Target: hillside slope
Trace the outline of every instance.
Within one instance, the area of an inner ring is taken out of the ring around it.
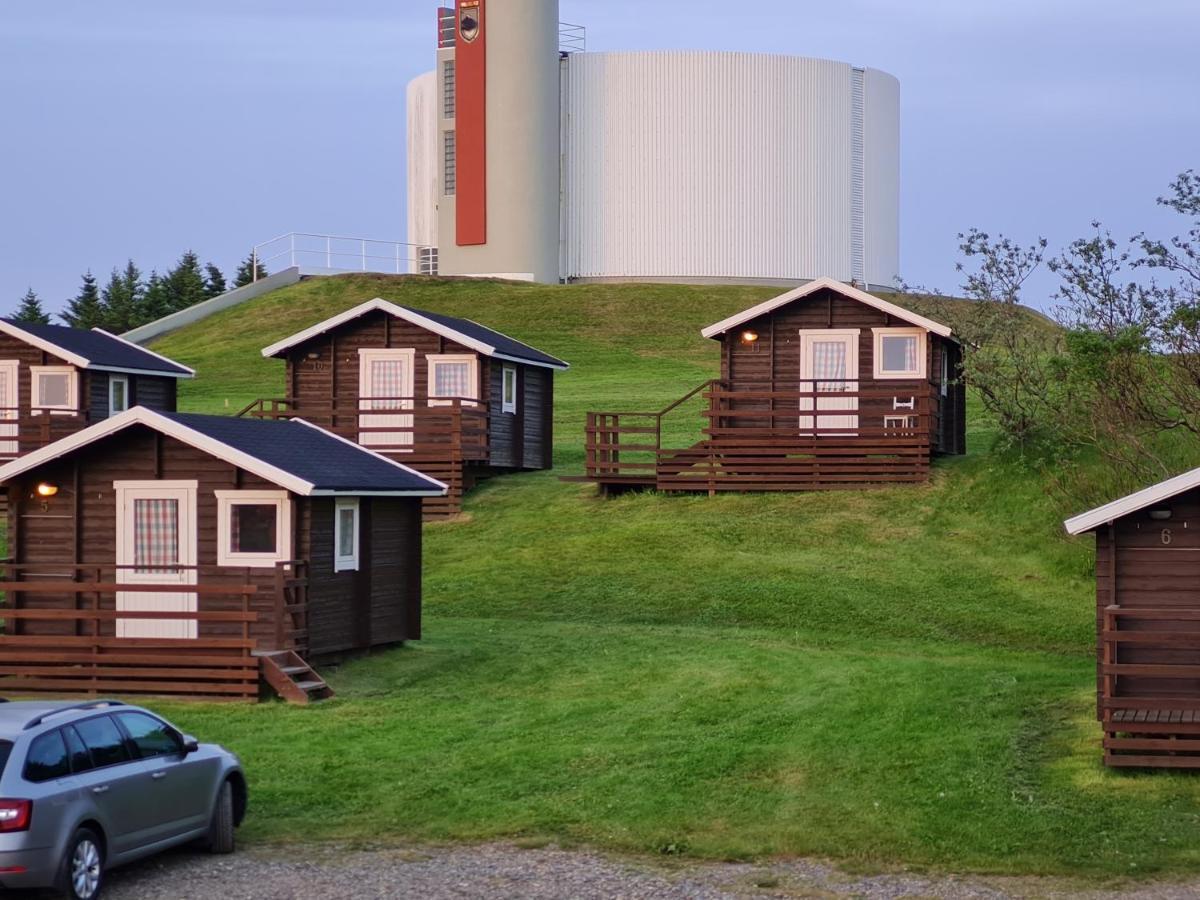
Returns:
[[[176,708],[188,728],[238,747],[257,787],[250,838],[472,839],[517,836],[716,857],[814,853],[874,866],[928,865],[985,871],[1114,874],[1200,870],[1193,834],[1200,812],[1200,787],[1193,778],[1119,776],[1102,769],[1095,712],[1091,548],[1061,536],[1059,510],[1029,466],[988,451],[990,435],[978,409],[970,410],[969,456],[937,462],[930,485],[830,494],[687,497],[647,494],[602,501],[589,486],[559,483],[555,475],[581,470],[584,413],[591,408],[661,408],[717,371],[716,345],[699,337],[700,327],[773,294],[773,289],[652,286],[561,287],[349,276],[303,282],[169,336],[154,346],[200,371],[180,396],[185,408],[220,412],[281,391],[283,364],[259,358],[260,347],[372,296],[478,319],[572,362],[557,384],[556,471],[496,479],[468,496],[465,517],[425,529],[426,638],[415,646],[355,662],[332,675],[340,700],[311,710]]]

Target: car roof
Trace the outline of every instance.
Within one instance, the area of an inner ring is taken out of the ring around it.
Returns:
[[[61,713],[42,723],[47,727],[78,719],[86,715],[108,711],[113,707],[104,705],[104,701],[94,701],[82,706],[79,702],[69,701],[13,701],[0,703],[0,739],[14,740],[27,730],[27,725],[39,717],[51,713]],[[140,711],[140,708],[120,704],[117,709],[131,709]]]

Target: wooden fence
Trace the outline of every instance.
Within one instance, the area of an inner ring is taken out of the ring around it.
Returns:
[[[1104,737],[1105,765],[1118,767],[1200,768],[1200,608],[1154,608],[1107,606],[1103,612],[1100,667],[1100,708]]]

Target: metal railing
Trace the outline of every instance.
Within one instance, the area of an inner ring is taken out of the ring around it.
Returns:
[[[394,241],[339,235],[291,232],[256,245],[252,249],[254,281],[258,280],[258,267],[268,268],[273,262],[277,268],[285,261],[288,268],[303,265],[332,270],[374,272],[393,274],[437,274],[437,248]]]

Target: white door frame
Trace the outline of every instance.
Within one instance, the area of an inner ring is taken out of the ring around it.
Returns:
[[[117,592],[116,609],[197,612],[198,598],[194,592],[170,592],[169,585],[197,584],[197,503],[198,481],[115,481],[114,488],[116,499],[116,583],[164,585],[164,592]],[[177,562],[182,568],[175,572],[138,573],[135,568],[134,502],[140,499],[168,499],[178,501],[179,552]],[[116,619],[116,636],[120,638],[166,638],[195,639],[198,635],[197,620]]]
[[[5,373],[4,383],[5,389],[0,395],[0,449],[0,459],[15,459],[19,454],[20,387],[19,379],[20,365],[19,360],[0,360],[0,367]]]
[[[846,375],[843,390],[855,393],[859,387],[859,349],[860,329],[815,329],[799,331],[800,343],[800,375],[802,392],[813,392],[816,386],[813,376],[814,354],[812,349],[814,342],[833,342],[840,339],[846,346]],[[799,426],[802,431],[811,431],[815,429],[846,428],[844,432],[825,432],[822,436],[856,436],[859,426],[859,416],[853,412],[839,415],[821,416],[800,416]],[[846,397],[833,390],[828,397],[800,397],[800,407],[801,411],[826,409],[845,410],[858,410],[858,397]]]
[[[387,349],[359,349],[359,401],[360,407],[359,428],[378,428],[391,426],[410,430],[393,432],[367,432],[359,434],[359,443],[364,446],[382,446],[383,451],[405,452],[401,446],[413,443],[413,416],[388,412],[365,414],[361,411],[371,399],[371,368],[374,361],[399,360],[404,364],[405,389],[400,396],[415,396],[415,360],[416,352],[414,348]],[[413,400],[405,400],[394,408],[400,410],[413,408]]]

